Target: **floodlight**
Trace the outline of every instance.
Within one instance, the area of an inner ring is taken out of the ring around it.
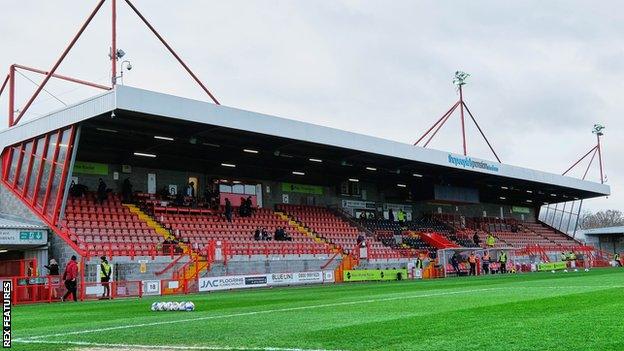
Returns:
[[[125,56],[126,52],[121,49],[117,49],[117,51],[116,55],[118,59],[120,59],[124,56]]]
[[[466,84],[465,80],[471,75],[462,71],[456,71],[455,74],[455,76],[453,80],[453,84],[458,85],[456,86],[461,86]]]
[[[606,128],[602,125],[600,124],[594,124],[593,128],[592,133],[599,135],[597,136],[601,136],[605,133],[601,132]]]

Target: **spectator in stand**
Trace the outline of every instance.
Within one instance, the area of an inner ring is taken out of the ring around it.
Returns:
[[[496,242],[496,240],[492,233],[488,233],[488,235],[486,239],[486,245],[489,247],[494,247]]]
[[[405,223],[406,216],[405,212],[401,209],[400,209],[397,216],[398,217],[398,221],[401,226],[403,226]]]
[[[269,241],[271,238],[266,228],[267,227],[263,227],[261,233],[262,236],[262,240]]]
[[[469,274],[470,275],[476,276],[476,261],[477,259],[474,251],[470,253],[469,258],[470,271]]]
[[[97,191],[97,199],[100,205],[107,199],[107,187],[102,178],[99,178],[98,186]]]
[[[274,239],[275,241],[279,241],[283,240],[282,233],[281,231],[280,233],[280,227],[276,227],[274,234]]]
[[[240,204],[238,209],[240,218],[241,217],[247,217],[247,214],[246,201],[244,197],[241,197],[240,200]]]
[[[122,186],[122,192],[123,202],[126,203],[131,203],[133,199],[132,200],[133,195],[132,188],[133,187],[129,179],[130,178],[126,178],[123,183]]]
[[[57,276],[61,273],[59,273],[59,268],[58,264],[55,259],[51,258],[49,262],[49,265],[45,265],[44,268],[46,268],[48,271],[48,275],[51,276]]]
[[[232,222],[232,205],[229,199],[227,197],[225,200],[225,215],[226,219],[228,222]]]
[[[77,259],[75,255],[73,255],[70,260],[66,266],[62,279],[64,280],[64,284],[67,290],[67,291],[62,298],[62,301],[66,301],[66,299],[72,294],[74,302],[77,302],[77,282],[78,266],[76,261]]]
[[[80,198],[84,197],[88,189],[85,185],[79,184],[77,184],[72,180],[69,191],[70,196],[75,197],[80,197]]]
[[[482,268],[485,275],[489,274],[490,257],[488,251],[486,251],[482,257],[481,259],[482,263]]]
[[[388,218],[390,222],[394,222],[395,218],[394,219],[394,214],[391,208],[390,210],[389,208],[388,213]]]
[[[110,299],[110,281],[111,277],[112,269],[105,256],[101,256],[100,273],[100,281],[104,289],[101,299]]]
[[[257,227],[254,233],[254,240],[258,241],[262,239],[261,236],[261,232],[259,227]]]
[[[293,240],[291,236],[287,233],[283,227],[281,227],[281,234],[283,238],[283,240],[287,241],[291,241]]]
[[[479,233],[475,231],[474,235],[473,236],[473,240],[474,244],[478,247],[480,246],[480,238],[478,234]]]
[[[252,199],[249,195],[245,202],[247,215],[250,216],[252,215],[253,207]]]

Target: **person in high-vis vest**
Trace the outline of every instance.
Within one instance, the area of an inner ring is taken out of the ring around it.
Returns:
[[[572,268],[576,268],[576,258],[577,260],[576,254],[572,251],[571,250],[568,256],[568,259],[570,263],[570,267]]]
[[[502,250],[499,256],[500,269],[500,273],[503,274],[507,273],[506,262],[507,264],[507,254],[503,251]]]
[[[102,299],[110,299],[110,283],[112,268],[108,262],[105,256],[101,256],[100,273],[100,280],[104,289],[103,296],[102,294]]]
[[[564,261],[563,262],[567,261],[567,256],[565,252],[561,252],[560,257],[560,261]]]
[[[486,239],[486,245],[489,247],[493,247],[495,246],[495,242],[496,240],[494,236],[490,233],[489,233]]]
[[[469,275],[477,276],[476,275],[476,266],[477,258],[474,252],[471,252],[468,259],[470,268]]]
[[[617,252],[615,253],[614,254],[614,258],[613,258],[617,266],[622,267],[621,258],[620,260],[620,256]]]

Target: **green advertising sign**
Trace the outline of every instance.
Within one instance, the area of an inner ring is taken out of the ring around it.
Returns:
[[[323,195],[323,187],[319,186],[311,185],[300,184],[290,183],[282,183],[282,191],[285,192],[302,193],[306,194],[319,195]]]
[[[19,234],[19,240],[22,241],[42,240],[43,238],[43,233],[39,231],[37,232],[21,231]]]
[[[551,262],[547,263],[542,263],[538,265],[538,271],[547,271],[558,270],[562,270],[567,268],[567,266],[566,262]]]
[[[350,281],[384,281],[397,280],[398,273],[401,273],[403,279],[407,279],[407,269],[387,269],[385,270],[345,270],[343,273],[343,279],[345,282]]]
[[[512,207],[512,212],[516,213],[529,214],[530,214],[530,208],[525,207],[513,206]]]
[[[107,176],[109,173],[108,165],[99,163],[89,162],[76,161],[74,165],[73,172],[82,174],[101,175]]]

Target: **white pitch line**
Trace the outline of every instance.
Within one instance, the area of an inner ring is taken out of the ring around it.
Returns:
[[[38,340],[14,339],[13,342],[31,344],[56,344],[82,346],[119,348],[134,349],[151,349],[174,350],[199,350],[222,351],[346,351],[344,350],[310,349],[273,347],[244,347],[222,346],[192,346],[170,345],[151,345],[131,344],[109,343],[82,342],[80,341],[54,341]]]
[[[190,322],[247,316],[274,313],[322,308],[374,303],[407,299],[431,297],[450,295],[465,294],[489,291],[498,290],[516,289],[521,287],[492,287],[494,288],[487,288],[445,292],[425,294],[392,297],[376,299],[372,299],[332,303],[275,309],[245,312],[223,315],[209,316],[163,321],[134,324],[95,329],[77,331],[33,336],[19,339],[23,341],[30,341],[40,339],[65,336],[70,335],[77,335],[115,330],[127,329]],[[573,287],[522,287],[523,288],[581,288],[578,286]],[[619,288],[622,286],[601,286],[599,288]],[[585,288],[590,287],[598,287],[596,286],[585,286]]]
[[[236,317],[283,312],[322,308],[343,306],[381,302],[408,299],[451,295],[472,293],[506,289],[505,287],[499,287],[495,288],[488,288],[436,293],[415,295],[363,300],[313,305],[266,310],[245,312],[237,313],[226,315],[206,316],[202,317],[163,321],[125,325],[87,330],[42,335],[23,338],[20,340],[32,340],[55,337],[101,332],[124,329],[137,328],[197,321]]]

